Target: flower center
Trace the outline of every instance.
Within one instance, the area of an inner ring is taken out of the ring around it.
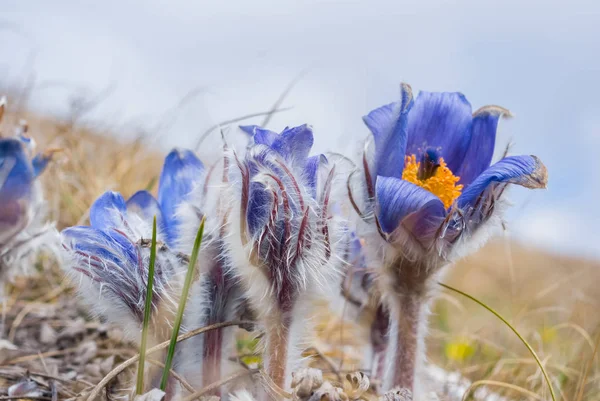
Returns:
[[[421,162],[417,162],[416,156],[414,154],[410,156],[406,156],[402,179],[410,182],[427,190],[437,196],[443,203],[445,208],[449,208],[452,204],[460,195],[464,185],[456,185],[460,178],[455,176],[447,166],[444,160],[440,157],[438,161],[434,161],[427,153]]]

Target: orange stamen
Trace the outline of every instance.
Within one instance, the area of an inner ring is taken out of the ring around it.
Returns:
[[[460,195],[464,185],[456,185],[460,178],[454,175],[441,157],[439,161],[440,166],[437,169],[434,175],[424,180],[419,180],[417,176],[421,162],[417,162],[415,154],[410,156],[406,156],[402,179],[408,181],[425,189],[437,196],[442,202],[446,208],[449,208]]]

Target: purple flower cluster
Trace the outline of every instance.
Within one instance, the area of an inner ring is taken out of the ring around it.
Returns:
[[[280,134],[254,125],[240,128],[250,136],[244,155],[225,147],[221,163],[207,170],[191,151],[172,151],[166,158],[156,198],[142,190],[126,201],[119,193],[107,192],[90,207],[90,226],[67,228],[62,235],[67,261],[66,270],[78,279],[83,294],[98,313],[124,327],[134,339],[141,323],[146,286],[152,218],[157,216],[159,241],[153,299],[155,342],[168,337],[168,322],[178,298],[182,273],[187,267],[192,239],[203,215],[207,218],[206,240],[198,263],[198,272],[184,319],[185,329],[237,318],[250,308],[264,334],[263,364],[275,385],[289,389],[292,371],[298,367],[303,337],[314,300],[339,291],[341,273],[346,272],[341,291],[358,306],[371,301],[379,310],[372,329],[378,373],[384,380],[384,390],[400,386],[420,395],[417,375],[424,356],[423,335],[433,285],[442,268],[463,253],[463,248],[499,217],[506,188],[510,183],[532,188],[545,188],[547,177],[545,166],[534,156],[510,156],[492,164],[498,120],[510,113],[499,106],[486,106],[474,112],[462,93],[421,93],[414,99],[409,85],[402,85],[400,101],[375,109],[363,118],[372,135],[355,172],[346,175],[334,156],[312,155],[313,129],[306,125],[284,129]],[[227,358],[232,349],[232,337],[221,332],[181,346],[176,367],[192,382],[211,383],[232,369]]]

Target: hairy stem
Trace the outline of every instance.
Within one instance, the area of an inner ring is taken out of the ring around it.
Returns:
[[[401,296],[398,300],[398,308],[392,316],[391,322],[395,336],[395,351],[393,357],[393,365],[391,371],[392,387],[408,388],[414,395],[415,374],[422,351],[420,345],[421,308],[422,301],[418,298],[413,296]]]
[[[285,388],[286,376],[286,369],[288,354],[289,322],[284,321],[282,320],[281,325],[272,327],[267,334],[267,348],[265,357],[265,364],[267,368],[267,372],[275,384],[281,388]]]
[[[389,314],[383,305],[379,305],[376,310],[374,318],[372,322],[370,336],[372,351],[372,377],[383,383],[385,376],[386,358],[389,342],[389,332],[390,318]]]
[[[220,380],[221,378],[221,360],[223,336],[223,329],[219,329],[205,334],[203,349],[203,363],[202,370],[203,368],[202,377],[203,387],[206,387]],[[220,387],[215,387],[210,393],[210,395],[221,396],[221,391]]]
[[[389,312],[390,320],[387,372],[383,390],[387,391],[396,387],[409,389],[418,400],[418,371],[422,366],[425,355],[424,335],[427,324],[427,305],[433,294],[429,289],[432,277],[439,271],[439,264],[425,261],[416,261],[400,257],[386,268],[388,280],[382,280],[382,291],[385,295],[384,301]]]

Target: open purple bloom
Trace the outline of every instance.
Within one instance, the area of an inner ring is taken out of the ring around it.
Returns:
[[[90,210],[90,226],[67,227],[62,233],[63,246],[69,261],[68,272],[88,282],[90,291],[108,304],[93,302],[99,313],[119,323],[131,322],[129,335],[135,335],[137,326],[142,321],[147,282],[153,217],[157,217],[157,255],[155,270],[153,304],[155,311],[162,305],[159,301],[169,294],[170,279],[187,264],[187,258],[177,251],[179,223],[177,207],[186,200],[196,181],[202,177],[203,165],[190,150],[174,150],[166,157],[159,184],[158,201],[148,191],[139,191],[126,201],[120,193],[107,191],[95,201]]]
[[[376,268],[377,276],[375,282],[382,307],[378,309],[379,318],[374,321],[372,329],[377,332],[389,321],[389,331],[379,349],[387,356],[384,388],[403,387],[415,393],[415,399],[421,399],[416,373],[424,360],[424,333],[429,302],[437,274],[458,254],[455,248],[459,240],[464,241],[491,219],[508,184],[516,184],[530,188],[545,188],[547,180],[546,168],[536,156],[511,156],[491,165],[498,122],[503,115],[509,115],[508,110],[495,106],[486,106],[472,113],[471,106],[462,94],[421,92],[414,101],[410,86],[402,84],[400,101],[373,110],[363,120],[372,133],[375,145],[374,154],[363,155],[365,208],[361,211],[350,191],[352,203],[364,220],[376,223],[378,235],[366,235],[366,246],[372,266]]]
[[[371,162],[365,164],[368,196],[376,200],[376,217],[381,230],[392,239],[411,237],[426,249],[432,246],[435,239],[445,239],[444,247],[454,242],[465,232],[471,233],[490,217],[495,204],[508,184],[512,183],[531,188],[542,188],[546,186],[547,174],[545,167],[536,156],[515,156],[507,157],[490,166],[495,144],[496,131],[499,119],[510,112],[498,106],[485,106],[472,113],[470,104],[461,93],[421,92],[414,102],[409,85],[402,85],[400,101],[375,109],[363,118],[373,135],[375,144],[375,156]]]

